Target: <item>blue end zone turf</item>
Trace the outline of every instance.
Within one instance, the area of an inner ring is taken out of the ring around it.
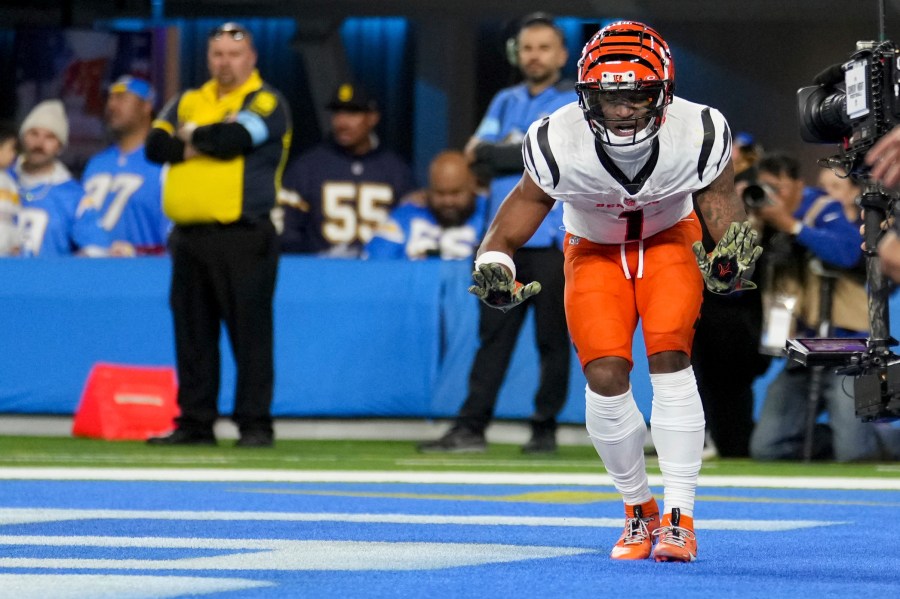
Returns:
[[[900,531],[896,523],[900,492],[787,489],[700,488],[696,515],[700,559],[692,564],[622,563],[609,560],[608,551],[622,530],[622,505],[609,487],[436,484],[370,484],[3,481],[0,511],[0,597],[47,597],[66,588],[65,597],[174,597],[188,595],[221,598],[304,597],[503,597],[672,596],[701,597],[894,596],[900,559],[892,549]]]

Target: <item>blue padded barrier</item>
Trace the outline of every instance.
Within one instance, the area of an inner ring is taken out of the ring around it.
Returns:
[[[451,418],[465,398],[469,370],[477,345],[477,300],[467,293],[472,266],[466,261],[358,261],[289,256],[281,261],[275,302],[276,386],[273,414],[286,417],[337,417]],[[99,362],[168,367],[175,362],[171,319],[167,301],[170,266],[168,257],[132,259],[0,259],[0,413],[73,414],[92,364]],[[496,417],[512,419],[529,418],[538,379],[538,362],[532,320],[528,317],[499,398]],[[639,408],[648,419],[651,393],[640,328],[636,333],[632,382]],[[584,421],[584,378],[573,352],[568,400],[559,420],[576,424]],[[224,331],[220,409],[224,415],[231,412],[235,370]],[[758,405],[775,368],[753,385]],[[891,301],[891,322],[900,322],[897,302]]]

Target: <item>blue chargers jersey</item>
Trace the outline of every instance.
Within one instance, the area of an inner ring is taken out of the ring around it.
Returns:
[[[363,156],[352,155],[331,141],[318,145],[289,164],[282,179],[283,190],[278,199],[284,210],[284,227],[282,235],[282,250],[291,253],[316,253],[340,256],[359,256],[364,244],[369,241],[377,228],[386,221],[391,210],[400,198],[413,190],[411,169],[394,152],[378,147]]]
[[[532,97],[524,83],[500,90],[493,98],[485,114],[474,135],[479,140],[492,143],[517,143],[522,141],[529,127],[533,122],[551,114],[563,106],[577,100],[577,95],[572,82],[561,82]],[[547,217],[532,237],[523,247],[537,247],[562,246],[562,210],[555,208]],[[489,220],[493,219],[501,203],[521,178],[521,173],[493,177],[490,184]]]
[[[480,196],[476,198],[475,210],[464,224],[454,227],[444,228],[429,208],[413,204],[403,204],[392,212],[388,221],[378,228],[374,236],[365,247],[364,255],[369,258],[378,259],[396,259],[400,258],[419,259],[434,257],[447,260],[468,259],[473,257],[486,229],[487,199]]]
[[[27,186],[23,184],[17,173],[12,172],[19,185],[20,210],[17,216],[21,245],[20,256],[25,257],[48,257],[67,256],[89,247],[106,250],[110,244],[109,234],[99,226],[99,212],[88,202],[83,201],[85,193],[79,183],[69,177],[65,178],[59,177],[53,182]]]
[[[143,146],[125,155],[114,145],[90,158],[85,168],[82,179],[84,190],[91,203],[100,211],[100,226],[108,232],[113,241],[125,241],[134,246],[139,253],[155,253],[164,248],[171,224],[162,212],[160,175],[161,165],[148,162]]]

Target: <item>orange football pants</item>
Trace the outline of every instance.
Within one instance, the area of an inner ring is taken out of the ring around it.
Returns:
[[[633,367],[632,348],[634,331],[640,318],[648,356],[665,351],[681,351],[690,356],[696,323],[699,317],[703,294],[703,281],[691,245],[702,238],[701,226],[694,212],[674,226],[638,243],[616,244],[599,244],[567,234],[565,248],[565,309],[571,337],[582,366],[598,358],[616,356],[626,359]]]

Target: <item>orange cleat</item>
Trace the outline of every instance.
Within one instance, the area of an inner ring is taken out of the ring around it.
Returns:
[[[652,552],[652,557],[658,562],[670,561],[677,562],[690,562],[696,560],[697,552],[697,543],[694,531],[693,517],[687,516],[682,516],[678,508],[674,508],[671,514],[664,514],[661,525],[653,534],[659,538]]]
[[[660,515],[656,500],[651,498],[648,502],[633,506],[625,505],[626,517],[625,527],[621,537],[611,551],[611,558],[621,560],[638,560],[650,557],[654,533],[660,525]]]

